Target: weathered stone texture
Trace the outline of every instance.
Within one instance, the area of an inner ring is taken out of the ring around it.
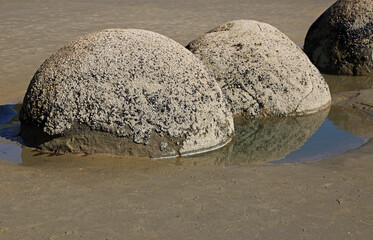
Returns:
[[[131,30],[111,29],[83,36],[69,43],[55,53],[40,66],[33,78],[25,96],[20,118],[22,125],[21,134],[33,145],[50,150],[74,152],[105,152],[130,155],[159,157],[184,155],[217,147],[227,142],[234,130],[232,117],[220,88],[214,79],[210,78],[202,63],[178,43],[157,33],[141,30]]]
[[[321,74],[299,47],[285,35],[275,28],[267,24],[255,21],[245,20],[237,20],[221,25],[205,34],[188,44],[187,48],[195,54],[207,67],[218,82],[227,98],[232,110],[235,115],[243,115],[247,117],[275,116],[298,115],[315,112],[328,106],[331,99],[329,89]]]
[[[311,60],[322,72],[334,74],[349,75],[369,75],[373,74],[373,0],[339,0],[328,9],[313,23],[308,32],[305,41],[304,50]]]

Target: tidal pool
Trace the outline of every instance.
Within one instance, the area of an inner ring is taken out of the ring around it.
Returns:
[[[174,163],[182,165],[242,165],[267,162],[277,164],[319,160],[351,150],[360,146],[367,142],[373,134],[373,119],[355,110],[333,107],[312,115],[295,117],[236,121],[236,134],[231,144],[221,149],[208,153],[191,157],[175,159]],[[359,129],[352,129],[356,127],[357,125]]]
[[[333,107],[312,115],[293,117],[244,120],[240,119],[235,119],[236,133],[232,142],[223,148],[210,152],[189,157],[170,159],[154,160],[180,165],[244,165],[263,162],[278,163],[288,163],[319,160],[359,147],[367,141],[373,132],[373,119],[356,111]],[[30,162],[37,163],[39,154],[47,154],[53,161],[54,154],[35,151],[25,146],[19,134],[20,126],[17,114],[21,104],[0,106],[0,159],[18,163],[29,164]],[[64,154],[71,157],[79,155]]]

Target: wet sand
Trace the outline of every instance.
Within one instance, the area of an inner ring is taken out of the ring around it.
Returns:
[[[30,162],[28,166],[20,166],[6,163],[0,164],[0,238],[5,239],[369,239],[373,234],[373,184],[373,141],[360,148],[319,162],[282,165],[259,164],[248,167],[198,166],[180,166],[143,159],[136,162],[117,159],[112,156],[89,156],[78,159],[72,159],[65,156],[39,156],[37,163]],[[39,153],[33,152],[31,156]]]
[[[373,139],[363,146],[340,155],[316,162],[276,165],[261,163],[244,166],[209,165],[204,166],[146,159],[130,159],[107,155],[66,155],[56,156],[26,148],[21,152],[24,164],[20,165],[0,160],[0,239],[331,239],[371,239],[373,235]],[[66,41],[84,33],[109,27],[141,27],[160,32],[169,36],[184,44],[219,23],[238,18],[246,18],[269,22],[277,26],[295,41],[300,44],[308,27],[333,1],[237,1],[237,5],[227,8],[223,1],[190,1],[160,1],[156,4],[145,1],[125,4],[119,1],[111,0],[105,5],[101,0],[87,1],[38,1],[37,5],[24,1],[0,1],[1,9],[0,39],[0,84],[0,104],[13,103],[21,98],[33,73],[43,60]],[[368,127],[373,118],[373,89],[333,94],[333,104],[347,111],[336,111],[333,121],[348,120],[342,127],[357,134],[373,131],[362,126],[361,121]],[[143,5],[150,10],[144,16],[136,4]],[[365,81],[360,85],[369,87],[371,80]],[[185,11],[185,15],[179,15],[181,10]]]

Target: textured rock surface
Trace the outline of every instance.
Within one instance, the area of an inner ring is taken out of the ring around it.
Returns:
[[[188,44],[187,48],[193,52],[208,68],[217,80],[228,100],[234,114],[239,114],[249,117],[268,116],[272,115],[279,116],[301,114],[314,112],[323,108],[330,103],[329,88],[320,73],[298,46],[277,29],[267,24],[248,20],[238,20],[221,25],[205,34]]]
[[[29,144],[45,149],[66,152],[104,152],[129,155],[158,157],[184,155],[213,148],[226,143],[233,132],[233,120],[218,84],[210,77],[201,62],[182,46],[168,38],[152,32],[141,30],[128,30],[110,29],[80,37],[64,46],[43,63],[35,74],[26,93],[20,116],[22,126],[21,134]]]
[[[335,74],[350,75],[369,75],[373,74],[373,0],[339,0],[334,4],[317,19],[310,28],[307,34],[305,41],[304,50],[311,60],[322,72]]]

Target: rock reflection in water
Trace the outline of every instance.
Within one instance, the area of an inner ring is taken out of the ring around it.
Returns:
[[[14,109],[15,105],[0,105],[0,124],[8,123],[10,121],[14,118],[17,114],[16,110]]]
[[[22,152],[22,140],[19,135],[20,125],[19,123],[14,123],[10,124],[1,124],[0,127],[0,159],[2,159],[13,162],[20,163],[22,162],[21,154]]]
[[[323,74],[324,77],[329,86],[330,90],[332,94],[335,93],[348,91],[359,90],[368,89],[373,87],[373,77],[371,76],[351,76],[335,75],[331,75]]]
[[[29,165],[68,166],[74,167],[81,166],[116,166],[131,167],[139,165],[150,166],[166,164],[195,165],[243,165],[258,162],[272,161],[278,163],[293,162],[322,159],[361,146],[369,137],[373,137],[373,119],[357,110],[341,107],[331,107],[333,108],[309,116],[282,118],[276,118],[256,120],[236,120],[236,134],[232,142],[223,148],[212,152],[191,157],[156,160],[134,158],[96,154],[85,156],[78,154],[57,155],[49,152],[44,152],[23,147],[22,140],[18,135],[20,126],[15,115],[10,121],[0,125],[0,159]],[[328,119],[325,119],[328,114]]]
[[[22,140],[19,136],[20,124],[18,121],[17,109],[18,111],[20,104],[15,105],[0,105],[0,159],[4,159],[10,161],[18,163],[22,162],[21,156],[22,150]]]
[[[333,106],[329,112],[328,119],[324,122],[316,133],[298,150],[291,153],[281,160],[270,162],[275,164],[299,162],[299,160],[306,161],[312,161],[324,159],[335,155],[343,153],[349,150],[357,148],[364,144],[373,134],[373,119],[366,115],[360,112],[350,108],[335,107]]]
[[[257,162],[271,161],[284,158],[286,155],[298,149],[317,131],[328,115],[329,109],[311,115],[294,117],[242,120],[236,120],[235,125],[235,136],[232,143],[223,148],[213,152],[195,156],[175,159],[163,160],[182,165],[234,165],[247,164]]]
[[[373,118],[372,118],[365,114],[353,109],[336,106],[333,106],[330,111],[328,118],[332,121],[334,125],[338,126],[340,129],[348,131],[350,134],[364,136],[369,137],[373,137]]]
[[[21,104],[17,104],[13,105],[0,105],[0,138],[5,139],[2,141],[18,142],[16,143],[23,144],[22,138],[19,135],[20,127],[19,118],[19,113],[21,106]]]

